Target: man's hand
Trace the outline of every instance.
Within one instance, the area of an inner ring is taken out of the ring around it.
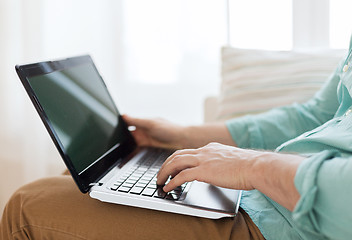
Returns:
[[[139,146],[148,146],[174,149],[193,148],[199,148],[211,142],[218,142],[224,144],[236,146],[225,124],[223,123],[218,123],[206,124],[198,126],[181,126],[162,119],[145,119],[133,118],[123,114],[123,118],[129,126],[134,126],[135,130],[132,133],[136,141]]]
[[[216,143],[212,143],[200,148],[177,151],[167,159],[159,171],[157,183],[162,186],[171,175],[172,178],[169,183],[163,187],[163,191],[168,192],[186,182],[190,182],[195,180],[226,188],[245,190],[257,189],[272,199],[288,209],[292,211],[300,196],[294,184],[294,178],[299,164],[304,158],[298,155],[282,154],[277,153],[242,149]]]
[[[185,127],[177,125],[162,119],[147,119],[133,118],[123,114],[123,118],[129,126],[135,127],[135,130],[131,131],[132,134],[136,141],[139,146],[144,146],[165,148],[174,149],[180,149],[184,147],[183,145],[185,141]]]
[[[181,150],[177,151],[167,159],[161,168],[158,174],[158,184],[163,185],[170,175],[172,178],[169,183],[164,187],[164,191],[168,192],[186,182],[190,182],[195,180],[226,188],[251,190],[253,187],[247,176],[249,176],[254,160],[265,153],[248,150],[246,150],[216,143],[211,143],[203,147],[196,149]]]

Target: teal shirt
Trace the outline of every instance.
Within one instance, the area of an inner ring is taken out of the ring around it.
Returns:
[[[240,148],[265,149],[280,152],[301,154],[307,157],[299,166],[294,181],[296,187],[300,194],[300,198],[293,212],[289,211],[263,194],[256,190],[244,192],[241,202],[241,206],[250,216],[253,221],[259,228],[266,239],[352,239],[352,96],[352,43],[348,54],[318,93],[309,102],[274,109],[264,114],[249,116],[231,120],[226,123],[231,135]]]

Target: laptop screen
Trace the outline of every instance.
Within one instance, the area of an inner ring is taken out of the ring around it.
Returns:
[[[115,160],[110,159],[108,164],[98,163],[101,161],[106,161],[108,155],[118,151],[127,142],[131,143],[131,136],[104,84],[92,61],[84,61],[78,64],[76,60],[72,65],[66,64],[52,65],[49,71],[45,65],[39,69],[45,69],[42,74],[32,74],[26,77],[37,103],[48,124],[56,141],[65,157],[69,162],[72,167],[71,169],[79,176],[86,178],[87,182],[94,181],[90,174],[86,175],[92,167],[95,175],[100,171],[105,172]]]
[[[52,125],[66,152],[69,156],[77,172],[81,173],[106,153],[119,145],[124,139],[123,131],[118,124],[118,113],[113,104],[100,77],[90,63],[62,70],[29,78],[29,82]]]

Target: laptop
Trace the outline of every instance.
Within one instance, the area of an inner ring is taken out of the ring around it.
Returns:
[[[90,197],[106,202],[194,216],[216,219],[235,216],[238,210],[242,191],[222,188],[196,181],[183,184],[169,193],[164,192],[161,186],[156,185],[156,175],[161,165],[173,151],[172,149],[142,148],[138,147],[127,125],[121,116],[104,82],[90,56],[86,55],[59,60],[16,66],[16,70],[19,77],[55,145],[78,187],[82,193],[89,193]]]

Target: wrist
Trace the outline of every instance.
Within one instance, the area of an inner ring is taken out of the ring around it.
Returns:
[[[192,149],[198,148],[202,147],[211,142],[213,142],[217,140],[212,136],[211,131],[212,130],[208,128],[208,125],[193,125],[195,126],[190,126],[184,127],[182,136],[183,148]]]
[[[233,140],[225,124],[221,123],[210,123],[208,124],[183,127],[181,137],[182,135],[182,141],[181,141],[183,148],[197,148],[202,147],[212,142],[215,142],[231,146],[236,146],[236,144]]]
[[[195,138],[196,130],[193,128],[196,128],[196,126],[184,126],[186,127],[182,127],[181,134],[180,144],[182,149],[187,149],[196,148],[195,146],[194,148],[194,143],[195,139],[192,139],[192,137]]]
[[[250,184],[252,188],[260,190],[262,186],[266,184],[267,179],[272,172],[273,170],[271,166],[274,158],[275,153],[269,152],[258,152],[256,151],[255,155],[249,162],[249,172],[247,173],[249,177],[249,184]]]
[[[249,175],[249,179],[248,180],[252,188],[256,189],[281,205],[292,211],[300,196],[294,184],[294,180],[297,169],[299,165],[304,159],[304,157],[297,155],[268,152],[267,152],[257,156],[259,157],[253,161]]]

